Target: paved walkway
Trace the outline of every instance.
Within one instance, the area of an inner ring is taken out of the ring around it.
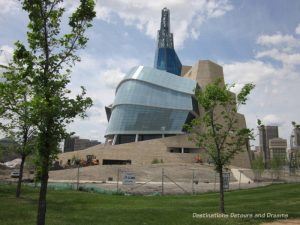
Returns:
[[[236,168],[231,168],[231,171],[233,175],[237,181],[241,180],[240,182],[243,183],[253,183],[254,181],[248,177],[242,172],[240,172],[240,169]]]

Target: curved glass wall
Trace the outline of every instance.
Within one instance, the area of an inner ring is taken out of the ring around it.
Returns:
[[[188,110],[192,110],[191,98],[190,95],[165,88],[151,84],[136,80],[130,80],[123,83],[119,88],[114,101],[114,106],[121,104],[128,104],[145,105],[155,107],[167,108]]]
[[[140,66],[132,69],[118,85],[114,102],[111,108],[109,122],[105,136],[124,135],[134,135],[132,134],[145,135],[172,134],[183,134],[182,127],[193,110],[192,96],[196,87],[196,81],[181,77],[175,76],[167,72],[152,68]],[[130,136],[131,140],[134,136]]]
[[[160,70],[148,67],[142,66],[138,66],[131,69],[119,84],[117,87],[116,91],[117,93],[118,89],[121,85],[121,84],[127,80],[139,80],[159,86],[163,87],[180,92],[186,93],[192,95],[193,95],[194,91],[196,87],[196,81],[186,78],[178,76],[175,76],[167,72]]]
[[[177,110],[160,108],[138,105],[119,105],[113,109],[109,124],[105,135],[120,134],[163,134],[161,133],[170,134],[178,134],[182,133],[182,125],[184,124],[189,112],[184,110]]]

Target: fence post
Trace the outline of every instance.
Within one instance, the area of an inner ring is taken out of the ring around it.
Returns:
[[[117,172],[117,194],[119,191],[119,172],[120,172],[118,167]]]
[[[216,171],[215,173],[214,186],[214,191],[216,191]]]
[[[79,190],[79,166],[80,166],[78,163],[77,168],[77,190]]]
[[[192,180],[192,194],[194,194],[195,193],[194,188],[194,180],[195,176],[194,171],[193,169]]]
[[[163,197],[164,193],[164,168],[162,168],[162,193],[161,193]]]
[[[239,179],[239,190],[241,186],[241,170],[239,170],[240,174]]]

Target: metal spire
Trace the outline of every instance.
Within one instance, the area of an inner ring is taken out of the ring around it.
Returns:
[[[161,24],[160,29],[158,32],[158,48],[174,48],[173,41],[173,35],[174,34],[170,33],[170,13],[169,9],[165,8],[162,9]]]

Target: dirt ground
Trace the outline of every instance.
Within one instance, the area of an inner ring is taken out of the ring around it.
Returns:
[[[116,191],[116,190],[131,194],[140,194],[144,195],[157,193],[172,194],[201,193],[211,191],[218,191],[219,187],[219,179],[212,166],[207,164],[171,164],[161,163],[146,166],[136,165],[104,165],[85,167],[79,169],[79,182],[81,187],[91,187],[103,189],[103,190]],[[76,186],[77,180],[77,174],[78,170],[76,168],[72,169],[60,170],[50,172],[50,177],[49,182],[59,185],[59,183],[70,183]],[[270,183],[239,183],[230,171],[230,183],[229,188],[230,190],[242,188],[252,188],[254,187],[267,185]],[[135,174],[136,182],[133,184],[127,185],[122,183],[123,175],[127,173]]]
[[[83,167],[79,169],[79,175],[81,180],[100,181],[116,181],[118,176],[119,176],[120,181],[123,174],[127,172],[135,174],[136,180],[141,182],[154,181],[161,181],[162,177],[162,173],[172,179],[178,182],[184,182],[191,181],[192,179],[204,182],[209,183],[216,181],[218,182],[218,177],[215,172],[212,166],[207,165],[195,164],[174,164],[158,163],[160,164],[144,165],[101,165],[95,166]],[[77,179],[77,168],[69,169],[53,171],[50,172],[50,179],[57,180],[70,180]],[[230,174],[230,181],[236,181],[232,174]]]
[[[77,187],[77,181],[79,181],[79,187],[97,188],[106,191],[119,191],[130,194],[139,194],[144,195],[160,193],[169,194],[176,194],[199,193],[219,190],[219,179],[212,166],[207,164],[177,164],[157,163],[159,164],[145,165],[105,165],[91,166],[79,168],[79,175],[77,168],[67,169],[62,170],[50,171],[49,176],[49,184],[56,186],[70,185],[74,188]],[[253,188],[255,187],[268,185],[272,183],[271,181],[257,183],[251,182],[243,183],[238,181],[230,171],[230,179],[229,190]],[[0,168],[0,181],[16,182],[18,178],[11,178],[10,174],[12,171],[17,169]],[[123,176],[128,173],[135,175],[135,183],[131,184],[123,184]],[[26,171],[25,170],[24,179],[33,179],[33,175]]]

